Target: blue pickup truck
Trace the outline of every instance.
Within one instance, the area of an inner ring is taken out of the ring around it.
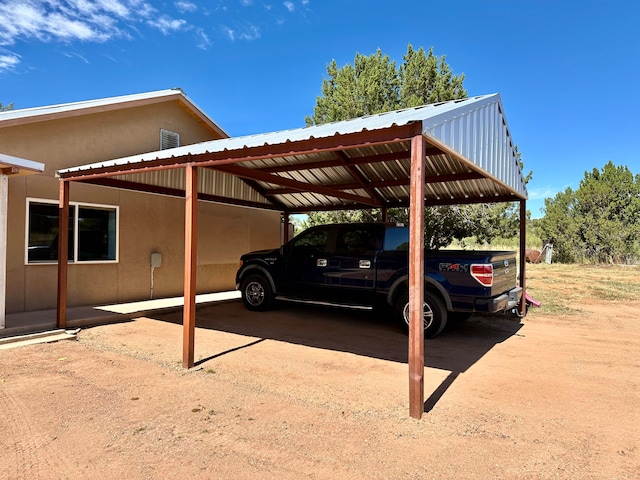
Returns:
[[[236,287],[241,291],[243,303],[248,310],[260,311],[270,309],[277,299],[363,309],[390,307],[400,325],[408,331],[408,256],[409,234],[408,227],[379,223],[352,223],[316,226],[304,231],[278,249],[258,251],[242,255],[236,278]],[[517,285],[516,253],[511,251],[425,250],[424,326],[426,338],[434,337],[445,328],[447,321],[464,320],[476,312],[509,312],[518,307],[523,291]]]

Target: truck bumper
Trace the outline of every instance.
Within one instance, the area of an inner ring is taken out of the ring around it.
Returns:
[[[475,305],[476,312],[477,311],[493,313],[499,312],[508,311],[519,306],[522,295],[522,287],[516,287],[509,291],[496,297],[485,299],[477,299]]]

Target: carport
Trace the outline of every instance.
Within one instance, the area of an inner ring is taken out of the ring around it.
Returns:
[[[411,417],[420,418],[424,408],[424,346],[423,323],[424,263],[424,206],[429,205],[504,202],[518,201],[520,206],[520,282],[525,289],[525,219],[527,192],[499,94],[491,94],[364,117],[341,122],[277,132],[218,140],[57,171],[60,182],[60,208],[57,317],[58,328],[66,326],[67,288],[67,246],[69,190],[73,181],[185,198],[185,247],[183,335],[183,366],[190,369],[194,364],[195,304],[197,264],[197,201],[209,201],[281,211],[287,224],[290,214],[322,210],[353,209],[408,207],[410,221],[409,274],[410,320],[409,345],[409,400]]]

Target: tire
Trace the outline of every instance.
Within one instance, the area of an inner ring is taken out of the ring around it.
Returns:
[[[263,275],[253,274],[244,279],[241,284],[241,293],[243,304],[248,310],[257,311],[264,311],[269,309],[273,306],[274,298],[273,291],[267,278]]]
[[[437,296],[430,292],[425,291],[424,296],[424,334],[425,338],[433,338],[443,331],[447,323],[447,311],[441,299]],[[395,313],[397,320],[407,333],[409,329],[409,302],[408,293],[404,293],[399,298],[395,306]]]

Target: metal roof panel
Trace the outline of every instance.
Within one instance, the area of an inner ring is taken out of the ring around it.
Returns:
[[[180,169],[186,163],[216,158],[209,166],[223,170],[225,162],[237,163],[237,167],[227,170],[235,175],[213,177],[200,185],[202,193],[267,204],[275,203],[291,209],[316,209],[355,206],[359,200],[369,204],[406,203],[408,199],[411,156],[408,130],[394,141],[370,142],[377,131],[400,132],[402,127],[417,123],[428,143],[433,146],[425,162],[427,202],[452,201],[469,199],[526,198],[526,190],[498,93],[434,104],[332,123],[289,130],[217,140],[61,170],[59,175],[72,177],[89,174],[93,171],[138,169],[147,167]],[[315,140],[335,138],[334,147],[315,150]],[[351,134],[360,135],[362,139],[344,148],[341,138]],[[176,185],[176,180],[164,179],[165,184]],[[285,148],[268,149],[275,145],[290,145]],[[251,179],[257,180],[240,180],[235,174]],[[327,187],[333,188],[334,197],[328,193]]]

